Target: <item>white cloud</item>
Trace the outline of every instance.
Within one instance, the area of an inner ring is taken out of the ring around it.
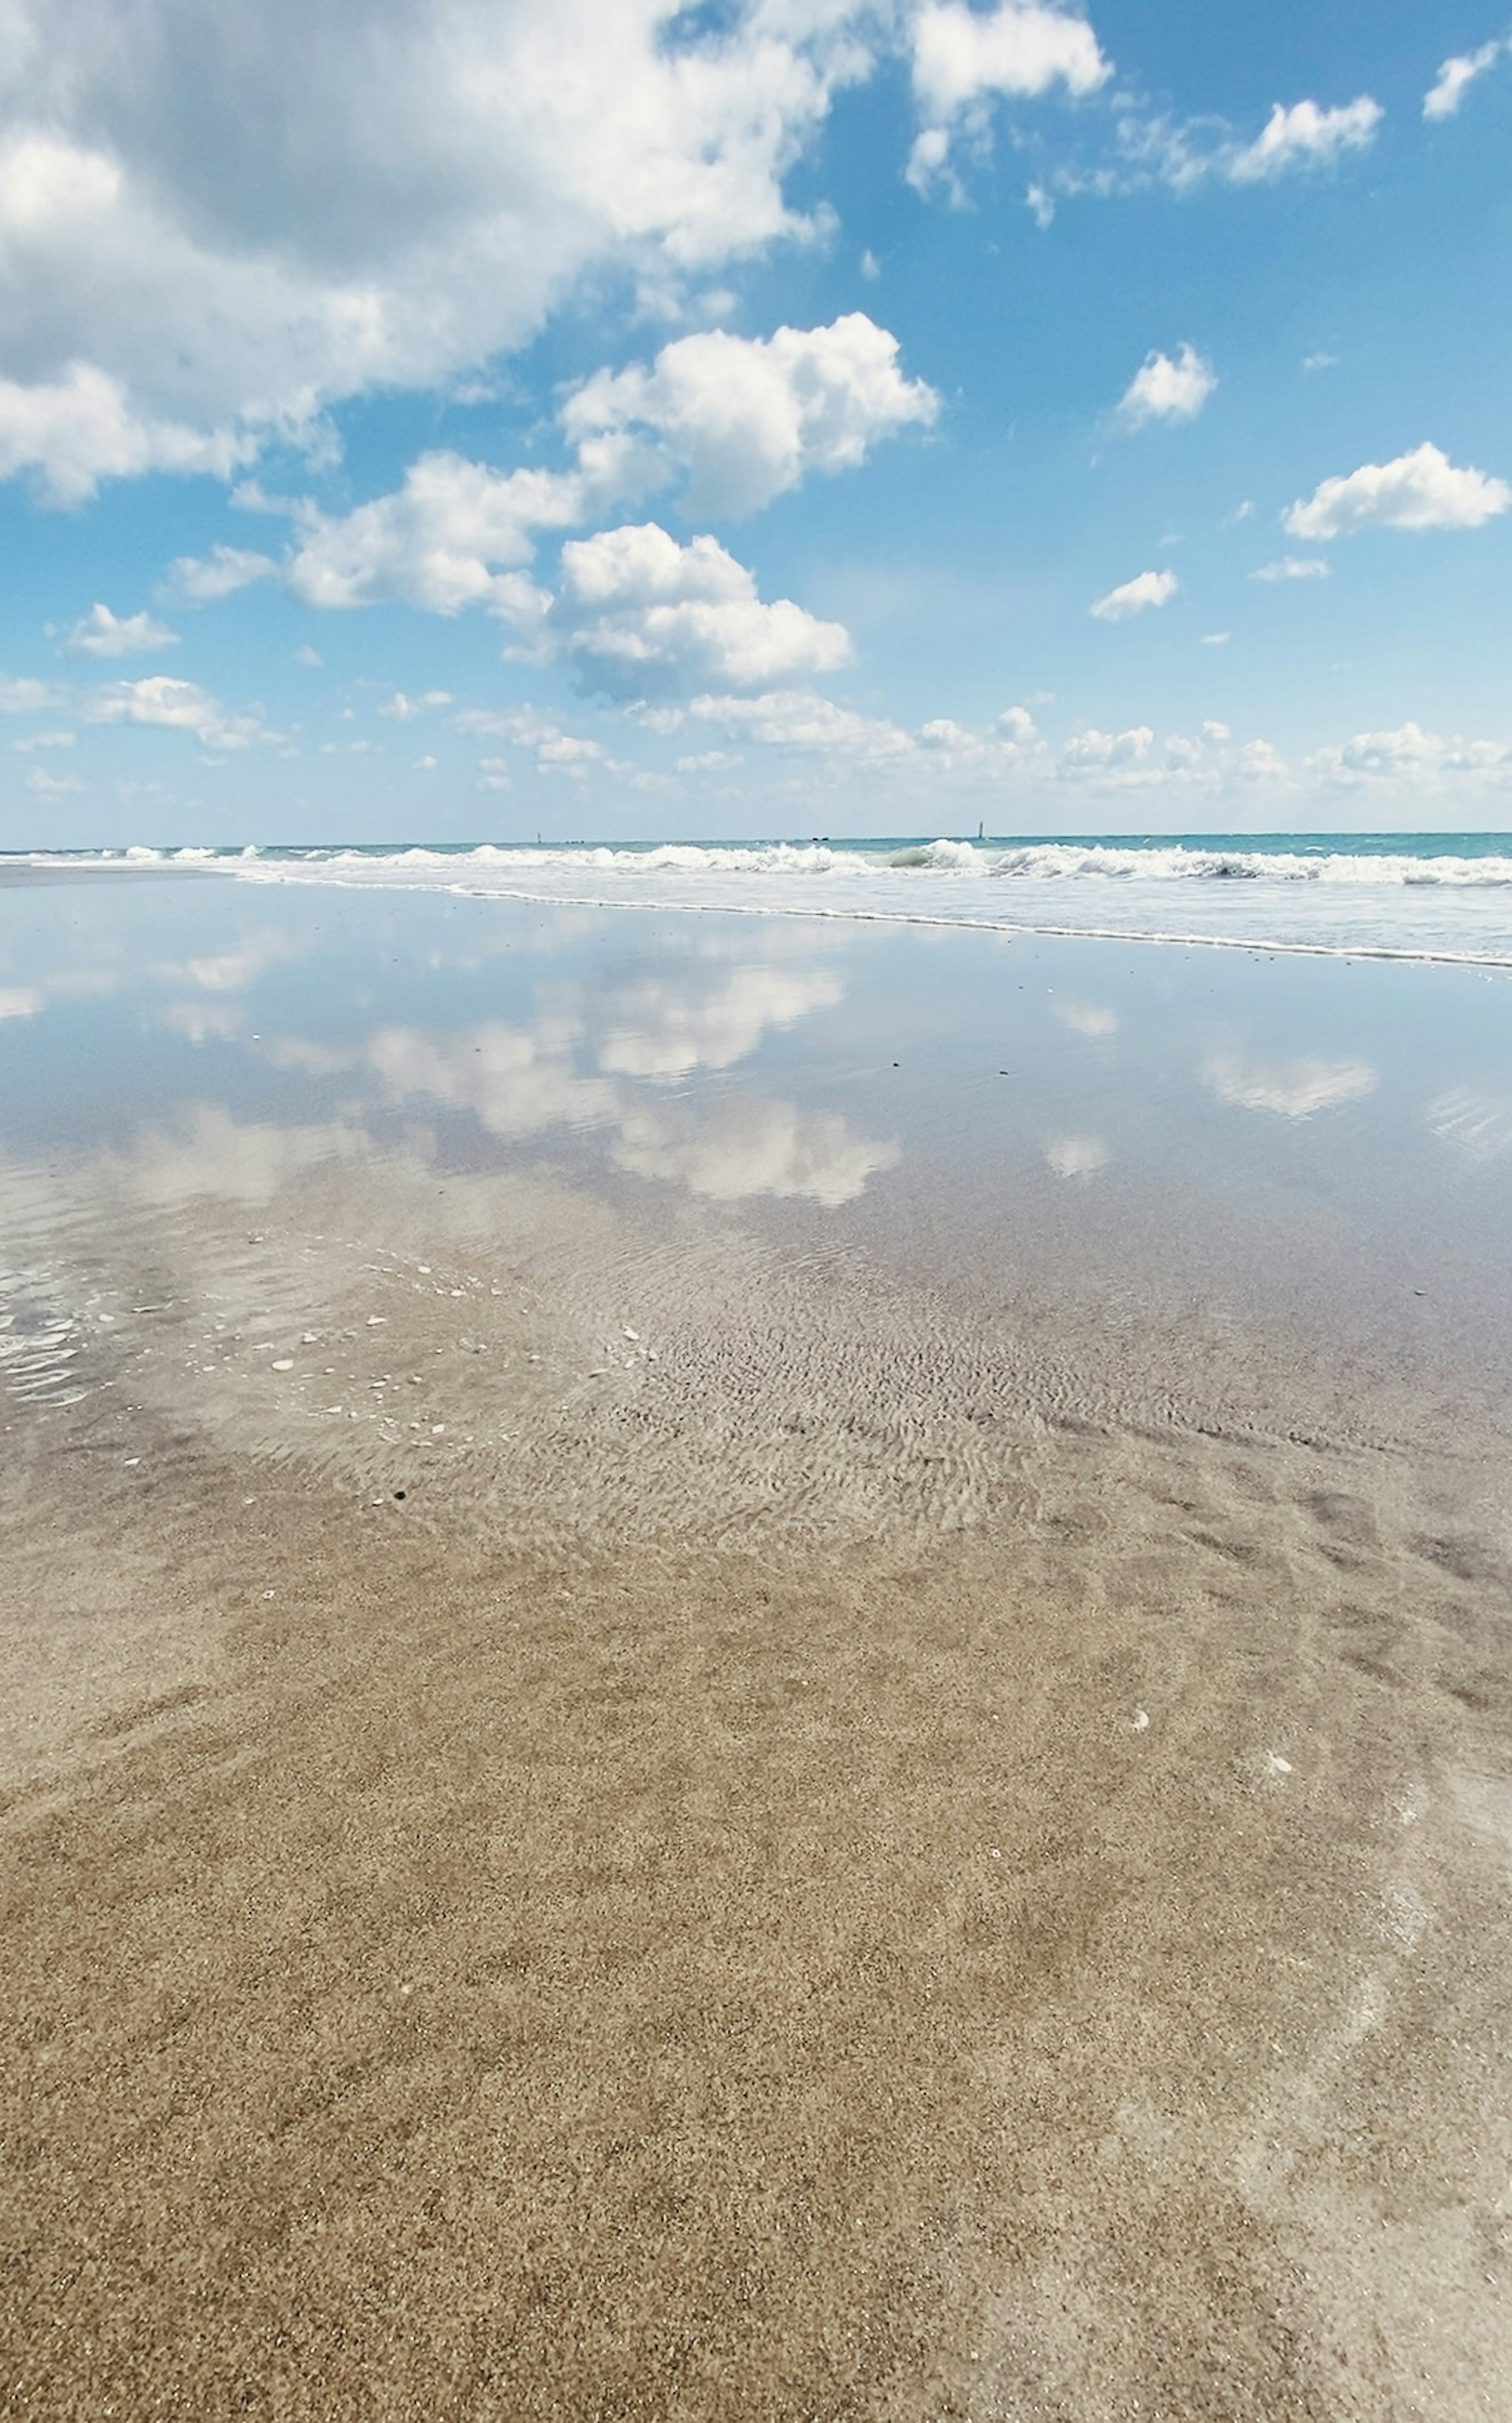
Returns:
[[[581,779],[593,770],[624,772],[599,740],[565,732],[557,719],[528,705],[506,711],[465,710],[453,721],[459,729],[496,735],[534,754],[538,772],[563,773]],[[503,770],[503,760],[482,760],[485,770]]]
[[[1122,419],[1136,428],[1152,420],[1180,421],[1194,419],[1218,384],[1213,369],[1189,344],[1183,344],[1174,359],[1159,352],[1149,353],[1117,406]]]
[[[136,653],[155,652],[179,643],[179,635],[154,620],[146,610],[130,617],[118,617],[103,604],[97,601],[73,627],[64,643],[67,653],[108,659]]]
[[[1203,1064],[1202,1077],[1220,1099],[1236,1106],[1299,1119],[1372,1093],[1378,1082],[1375,1070],[1366,1063],[1308,1055],[1275,1063],[1257,1062],[1238,1053],[1214,1053]]]
[[[580,1075],[569,1056],[576,1029],[544,1021],[527,1030],[491,1022],[437,1039],[412,1028],[388,1028],[372,1036],[363,1056],[397,1101],[420,1094],[472,1113],[488,1131],[504,1137],[520,1136],[557,1123],[597,1124],[612,1118],[618,1106],[618,1092],[606,1079]]]
[[[1373,525],[1407,530],[1475,528],[1512,505],[1512,485],[1473,467],[1455,467],[1439,448],[1427,442],[1386,464],[1365,464],[1351,474],[1324,479],[1310,499],[1295,501],[1281,517],[1289,534],[1304,540],[1324,541]]]
[[[909,755],[913,745],[905,730],[886,720],[865,718],[811,690],[781,690],[747,698],[705,694],[692,699],[687,714],[762,745],[874,763]]]
[[[185,20],[177,0],[143,0],[124,16],[85,0],[8,0],[6,51],[9,135],[0,147],[0,281],[6,334],[0,358],[0,469],[35,464],[62,500],[86,496],[100,478],[155,468],[228,470],[268,433],[307,434],[329,404],[377,386],[430,386],[528,340],[584,275],[615,268],[669,295],[780,238],[814,230],[784,199],[783,182],[843,84],[864,74],[882,34],[874,17],[839,0],[743,0],[707,24],[659,0],[563,0],[547,14],[532,0],[333,2],[323,11],[266,0],[250,42],[244,11],[214,8]]]
[[[388,700],[378,710],[381,716],[395,721],[407,721],[424,713],[452,705],[452,693],[433,689],[415,698],[397,689]]]
[[[1465,92],[1471,84],[1487,71],[1512,45],[1503,40],[1491,40],[1471,54],[1454,55],[1445,60],[1440,68],[1434,84],[1423,101],[1423,117],[1429,121],[1441,120],[1457,114]]]
[[[139,680],[116,682],[97,696],[87,711],[89,721],[156,726],[186,732],[209,750],[236,750],[277,738],[257,712],[229,713],[217,699],[193,683],[165,676],[150,676]]]
[[[744,688],[833,669],[848,660],[852,644],[843,626],[819,621],[791,600],[761,601],[753,575],[708,535],[682,546],[655,523],[603,531],[562,546],[559,594],[549,617],[552,641],[559,651],[575,658],[594,686],[622,696],[640,696],[711,681]]]
[[[1286,556],[1260,566],[1249,576],[1252,580],[1268,583],[1287,582],[1302,579],[1314,579],[1328,577],[1330,568],[1327,559]]]
[[[1394,730],[1358,734],[1336,747],[1316,752],[1309,762],[1314,770],[1333,781],[1347,784],[1368,779],[1405,780],[1417,788],[1447,776],[1504,778],[1512,772],[1512,746],[1502,742],[1447,737],[1425,732],[1410,719]]]
[[[598,1064],[604,1071],[645,1078],[671,1079],[700,1067],[724,1069],[751,1054],[770,1029],[781,1030],[842,1001],[844,988],[829,971],[748,965],[723,974],[710,990],[698,990],[685,981],[650,977],[613,996],[601,1009]]]
[[[1114,96],[1116,150],[1113,162],[1084,172],[1063,167],[1055,179],[1063,190],[1110,196],[1143,190],[1156,182],[1185,194],[1214,179],[1247,186],[1332,166],[1347,153],[1365,149],[1373,141],[1385,112],[1366,95],[1345,106],[1326,109],[1308,98],[1290,106],[1275,103],[1267,125],[1255,139],[1241,144],[1221,120],[1205,119],[1181,123],[1148,113],[1122,96]]]
[[[75,744],[75,735],[71,730],[60,729],[28,735],[10,743],[11,751],[28,754],[40,750],[50,751],[62,748],[72,748]]]
[[[1227,631],[1220,631],[1203,635],[1201,644],[1207,646],[1223,646],[1230,643],[1231,634]]]
[[[1073,1031],[1090,1038],[1106,1038],[1116,1033],[1120,1023],[1117,1014],[1105,1006],[1060,994],[1051,1002],[1053,1015]]]
[[[39,990],[29,988],[0,988],[0,1020],[33,1017],[45,1006],[45,996]]]
[[[980,14],[955,0],[927,0],[913,21],[912,85],[922,125],[908,165],[908,181],[922,191],[945,171],[953,137],[959,132],[980,135],[986,103],[994,97],[1037,98],[1059,84],[1070,96],[1083,96],[1101,87],[1112,71],[1086,21],[1034,0],[1005,0],[990,14]]]
[[[1045,1148],[1045,1160],[1058,1177],[1068,1180],[1086,1179],[1100,1172],[1109,1163],[1108,1148],[1097,1138],[1087,1136],[1070,1136],[1050,1142]]]
[[[861,1136],[839,1115],[805,1115],[791,1104],[747,1100],[715,1104],[694,1125],[660,1109],[632,1109],[621,1114],[619,1139],[610,1155],[619,1165],[638,1175],[685,1185],[694,1195],[728,1202],[765,1195],[785,1198],[808,1197],[833,1209],[860,1196],[872,1175],[896,1164],[898,1145]]]
[[[1113,735],[1091,727],[1072,736],[1063,752],[1062,770],[1072,774],[1141,764],[1147,759],[1155,737],[1152,727],[1142,724]]]
[[[159,963],[154,972],[160,979],[191,984],[201,990],[227,992],[244,990],[269,970],[295,955],[295,947],[287,937],[273,929],[245,936],[243,941],[226,951],[183,961]]]
[[[569,527],[583,516],[583,486],[575,475],[528,469],[501,474],[449,451],[425,454],[409,467],[401,489],[359,506],[343,518],[304,517],[300,545],[285,570],[288,585],[305,603],[328,610],[398,601],[447,615],[477,604],[526,626],[543,612],[546,601],[521,572],[497,568],[529,562],[537,529]]]
[[[267,1204],[299,1173],[333,1157],[352,1157],[363,1148],[357,1133],[340,1127],[281,1127],[269,1123],[238,1123],[221,1108],[197,1104],[180,1112],[174,1128],[142,1128],[127,1152],[101,1156],[102,1178],[118,1184],[149,1205],[173,1206],[201,1196],[220,1196],[249,1204]],[[216,1021],[205,1019],[201,1031],[213,1033]]]
[[[279,577],[301,601],[326,610],[398,601],[446,615],[479,605],[529,631],[550,602],[526,575],[541,532],[580,526],[686,473],[685,510],[726,514],[752,510],[816,469],[834,471],[861,463],[871,444],[908,423],[932,421],[939,401],[927,386],[901,375],[896,340],[859,312],[818,329],[779,328],[769,340],[743,340],[714,330],[664,347],[651,368],[599,372],[568,400],[559,418],[577,452],[575,467],[561,471],[528,467],[504,472],[448,451],[427,453],[409,466],[400,488],[333,517],[298,499],[267,497],[251,483],[235,493],[249,509],[288,513],[296,527],[292,551],[281,566],[264,554],[220,546],[207,559],[180,558],[166,575],[166,593],[202,602],[267,577]]]
[[[781,325],[768,340],[747,340],[716,330],[690,336],[665,346],[650,370],[601,371],[570,399],[560,417],[568,435],[581,445],[591,468],[592,440],[638,429],[650,432],[666,465],[629,458],[621,476],[621,494],[646,493],[680,465],[688,474],[684,508],[690,515],[747,514],[793,487],[811,470],[832,472],[860,465],[871,445],[911,423],[929,424],[937,414],[939,399],[924,382],[906,379],[898,369],[898,340],[859,311],[808,331]]]
[[[1177,591],[1179,585],[1176,575],[1169,570],[1144,572],[1116,587],[1095,601],[1089,610],[1095,619],[1117,622],[1150,609],[1163,607]]]
[[[263,553],[217,545],[207,559],[178,558],[169,565],[163,586],[165,595],[189,603],[214,602],[261,580],[277,577],[279,567],[275,560]]]
[[[201,431],[141,414],[131,404],[119,381],[93,366],[74,361],[59,378],[26,384],[0,374],[0,480],[26,471],[36,472],[50,501],[70,507],[87,501],[102,480],[153,471],[207,472],[225,478],[256,451],[254,442],[223,430]],[[0,190],[0,240],[4,234],[4,195]]]
[[[1385,113],[1378,103],[1364,95],[1348,104],[1325,110],[1308,99],[1287,107],[1278,103],[1259,137],[1229,157],[1224,169],[1230,180],[1239,183],[1268,181],[1297,168],[1331,166],[1345,153],[1364,148],[1373,140]]]
[[[56,685],[27,677],[0,677],[0,714],[16,715],[44,712],[60,705],[65,695]]]

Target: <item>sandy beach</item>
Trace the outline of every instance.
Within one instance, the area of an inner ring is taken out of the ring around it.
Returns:
[[[45,1134],[45,1069],[19,1079],[6,1150],[4,1820],[8,1976],[0,2412],[25,2417],[887,2418],[887,2423],[1494,2416],[1510,2376],[1505,1860],[1512,1823],[1504,1409],[1457,1298],[1410,1352],[1380,1327],[1381,1247],[1318,1335],[1328,1260],[1299,1207],[1272,1296],[1207,1283],[1234,1243],[1189,1152],[1164,1226],[1214,1237],[1120,1260],[1098,1226],[1097,1163],[1079,1128],[1035,1130],[1033,1186],[983,1148],[972,1193],[924,1111],[876,1114],[893,1056],[874,1019],[863,1072],[846,966],[766,956],[765,1027],[721,963],[683,994],[626,918],[581,941],[582,985],[611,1001],[564,1082],[559,969],[537,951],[537,1025],[417,1017],[399,972],[373,974],[360,1062],[335,1026],[154,1025],[185,1057]],[[1012,1196],[1020,1250],[972,1259]],[[1045,1029],[1095,1053],[1113,1031],[1090,1014]],[[836,1037],[804,1072],[790,1038],[828,1016]],[[241,995],[216,976],[194,994],[206,1017]],[[227,970],[224,934],[173,964]],[[276,1089],[325,1085],[299,1122]]]

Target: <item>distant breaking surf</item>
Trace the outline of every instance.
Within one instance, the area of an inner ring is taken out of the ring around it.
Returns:
[[[427,889],[592,907],[796,915],[1142,942],[1512,966],[1512,834],[1221,836],[703,843],[602,846],[450,845],[155,849],[11,854],[11,866],[191,868],[227,872],[247,881]]]

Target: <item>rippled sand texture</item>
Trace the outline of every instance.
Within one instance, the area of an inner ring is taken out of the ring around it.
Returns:
[[[643,1219],[543,1180],[460,1179],[341,1155],[310,1169],[270,1168],[239,1204],[144,1205],[123,1168],[79,1185],[13,1168],[5,1181],[16,1260],[5,1306],[7,2034],[0,2412],[36,2417],[796,2418],[1472,2418],[1503,2413],[1511,2367],[1505,2009],[1509,1574],[1477,1442],[1429,1462],[1296,1394],[1289,1425],[1237,1419],[1232,1370],[1175,1399],[1157,1338],[1096,1354],[760,1243],[689,1208]]]

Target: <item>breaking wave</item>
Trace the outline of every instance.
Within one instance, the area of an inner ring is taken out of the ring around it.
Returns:
[[[251,881],[432,889],[575,905],[795,914],[1136,940],[1512,965],[1512,834],[1065,838],[702,843],[553,847],[513,845],[132,849],[104,853],[30,853],[8,863],[224,871]]]

